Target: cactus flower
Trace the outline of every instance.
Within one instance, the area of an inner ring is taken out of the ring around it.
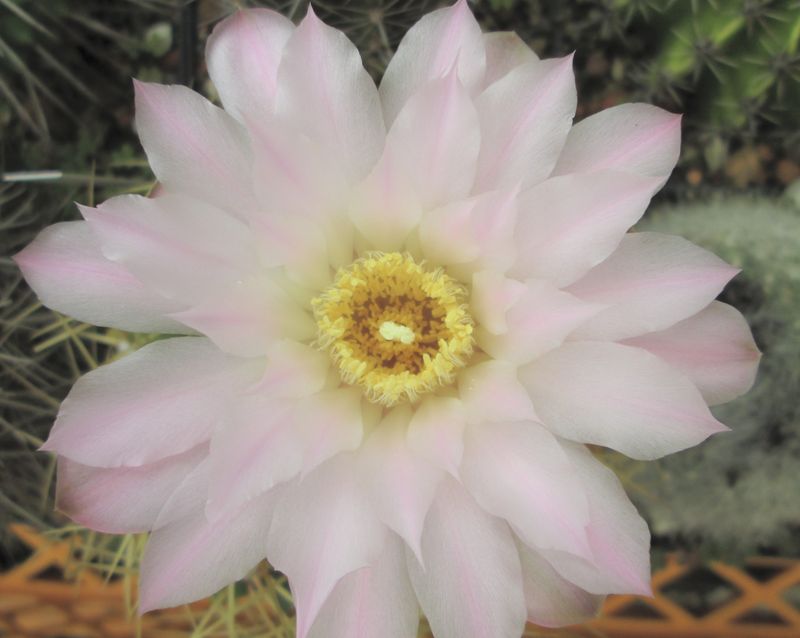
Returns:
[[[426,15],[406,34],[377,88],[349,39],[310,12],[297,26],[268,9],[241,10],[219,24],[207,42],[207,64],[224,109],[184,87],[136,82],[136,124],[149,163],[162,187],[156,198],[123,195],[81,210],[84,219],[49,226],[15,260],[44,304],[85,322],[127,330],[170,335],[81,377],[65,400],[44,449],[58,455],[58,507],[80,524],[107,533],[151,532],[141,566],[140,611],[177,605],[213,594],[266,559],[287,576],[295,597],[299,638],[408,638],[415,635],[421,608],[437,638],[518,638],[527,620],[549,627],[590,618],[606,593],[649,591],[649,532],[612,472],[597,461],[586,445],[605,446],[637,459],[653,459],[691,446],[724,429],[707,407],[746,392],[755,374],[759,354],[741,314],[714,299],[737,271],[712,254],[676,236],[629,231],[668,177],[680,152],[680,117],[643,103],[614,107],[573,124],[577,101],[571,56],[541,61],[514,33],[482,33],[465,0]]]

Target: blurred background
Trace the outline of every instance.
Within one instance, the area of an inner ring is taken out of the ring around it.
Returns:
[[[652,528],[655,569],[664,569],[656,603],[627,598],[605,609],[611,623],[558,631],[558,635],[800,636],[800,516],[800,12],[798,0],[482,0],[471,4],[485,30],[516,30],[542,58],[574,52],[579,99],[577,119],[621,102],[644,101],[684,114],[682,154],[676,170],[639,227],[684,235],[744,270],[722,295],[746,314],[764,357],[754,390],[739,400],[714,410],[734,431],[695,448],[646,465],[598,451],[617,472]],[[79,216],[73,202],[92,203],[125,192],[147,193],[155,186],[134,132],[132,79],[187,84],[214,99],[201,54],[212,24],[240,6],[268,6],[297,21],[305,14],[307,1],[153,0],[0,0],[0,613],[0,636],[292,636],[292,604],[285,582],[263,565],[248,580],[193,608],[138,620],[132,613],[136,563],[144,538],[106,537],[75,528],[53,509],[54,459],[34,452],[47,434],[61,400],[79,374],[140,346],[145,338],[80,324],[39,305],[10,258],[47,225]],[[361,50],[367,68],[378,81],[402,34],[425,13],[443,4],[429,0],[320,0],[314,7],[326,22],[345,31]],[[721,633],[679,633],[694,622]],[[665,634],[641,633],[671,621],[679,624]],[[719,629],[725,622],[738,623],[737,629]]]

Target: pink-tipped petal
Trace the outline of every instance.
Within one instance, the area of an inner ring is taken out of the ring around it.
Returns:
[[[615,474],[594,458],[585,446],[562,441],[562,446],[573,466],[575,475],[582,483],[587,495],[590,511],[590,522],[587,527],[587,533],[593,554],[591,561],[567,553],[548,550],[541,550],[542,556],[549,561],[560,575],[588,592],[596,594],[627,593],[648,596],[652,595],[650,584],[650,535],[647,525],[630,501]]]
[[[521,184],[525,188],[539,183],[550,174],[557,161],[571,126],[577,103],[577,95],[571,57],[542,61],[537,60],[515,68],[479,96],[476,101],[481,131],[481,145],[475,188],[478,192]]]
[[[224,424],[215,431],[212,437],[208,462],[209,486],[205,511],[208,518],[213,521],[230,514],[278,484],[289,480],[301,472],[304,440],[296,425],[293,401],[279,400],[262,395],[247,395],[239,398],[225,416]]]
[[[184,452],[209,439],[212,430],[226,412],[233,395],[258,379],[258,362],[232,358],[221,352],[207,339],[198,337],[179,337],[154,342],[119,360],[87,373],[77,381],[62,404],[55,424],[43,448],[83,464],[100,467],[137,466],[155,462],[166,457]]]
[[[243,218],[247,216],[243,213],[255,205],[251,172],[252,156],[245,128],[224,111],[187,87],[175,85],[170,86],[134,81],[136,100],[136,128],[153,172],[168,191],[181,192],[209,202]]]
[[[411,552],[407,550],[407,562],[413,588],[436,638],[519,638],[523,632],[526,617],[520,562],[511,532],[505,522],[486,513],[454,479],[445,478],[428,516],[422,541],[424,569]]]
[[[518,543],[523,576],[523,586],[527,608],[528,620],[537,625],[545,627],[558,627],[586,622],[596,616],[605,597],[589,593],[561,576],[540,554],[521,543]]]
[[[122,195],[108,200],[96,208],[80,207],[82,214],[100,241],[104,255],[123,266],[152,289],[169,298],[185,303],[197,302],[258,268],[253,242],[246,226],[218,208],[182,195],[165,194],[159,198],[151,199],[135,195]]]
[[[449,397],[428,396],[424,399],[411,418],[407,433],[407,441],[410,449],[422,458],[435,465],[457,476],[463,453],[463,433],[466,423],[466,415],[463,404],[459,400]]]
[[[458,378],[459,396],[464,405],[467,421],[471,423],[536,420],[536,415],[528,393],[517,378],[517,365],[506,361],[496,360],[489,360],[471,366],[462,371]]]
[[[124,267],[109,260],[102,254],[100,242],[85,222],[62,222],[46,227],[34,241],[14,257],[27,282],[45,306],[85,322],[135,332],[189,332],[186,327],[165,315],[180,308],[176,302],[164,298],[149,290]]]
[[[592,342],[567,343],[520,369],[520,379],[528,390],[542,422],[546,427],[559,436],[576,441],[606,446],[638,459],[654,459],[698,444],[713,434],[727,429],[712,416],[699,392],[689,380],[657,357],[643,350],[614,343]]]
[[[57,474],[56,508],[81,525],[100,532],[118,534],[147,532],[154,528],[159,513],[169,497],[187,476],[208,454],[208,445],[202,444],[189,451],[138,467],[100,468],[82,465],[62,456],[58,461]]]
[[[412,95],[396,118],[387,136],[385,154],[391,157],[392,165],[398,167],[408,179],[422,208],[428,210],[465,197],[469,194],[473,182],[480,143],[480,135],[477,112],[467,92],[453,71],[445,77],[428,82]]]
[[[548,279],[560,287],[571,284],[605,259],[616,249],[626,232],[643,214],[651,198],[660,185],[660,181],[654,178],[616,172],[600,172],[595,174],[573,175],[552,178],[521,194],[519,198],[519,222],[516,229],[517,261],[511,272],[518,278],[530,277]]]
[[[483,34],[483,41],[486,54],[486,67],[485,74],[481,87],[485,88],[503,78],[512,70],[522,65],[537,61],[538,57],[530,47],[514,32],[495,32]]]
[[[173,315],[176,319],[209,337],[220,348],[226,352],[242,357],[262,357],[276,341],[282,338],[301,340],[311,339],[316,333],[316,326],[309,312],[305,309],[271,278],[266,276],[258,276],[236,282],[225,290],[186,310]]]
[[[361,406],[362,393],[358,388],[346,386],[332,390],[327,390],[306,398],[298,402],[295,414],[297,427],[304,439],[303,472],[307,473],[328,459],[340,453],[357,449],[362,441],[364,427]]]
[[[276,501],[281,493],[278,489],[262,496],[231,516],[211,522],[205,518],[202,508],[151,533],[142,559],[139,592],[139,612],[143,613],[157,608],[172,607],[204,598],[243,577],[265,557],[265,532],[269,527]]]
[[[379,557],[368,566],[344,576],[334,588],[321,610],[309,633],[309,638],[411,638],[417,635],[419,620],[418,604],[409,580],[405,563],[405,554],[402,543],[397,537],[389,535]]]
[[[507,332],[509,328],[506,316],[510,308],[516,305],[526,292],[527,288],[523,282],[507,278],[494,270],[484,270],[474,274],[472,281],[472,293],[470,297],[470,308],[479,328],[492,335],[499,335]]]
[[[479,85],[484,75],[486,57],[480,28],[465,0],[459,0],[453,6],[434,11],[424,16],[406,33],[385,72],[380,87],[380,96],[387,125],[392,123],[411,96],[430,80],[441,78],[457,66],[457,73],[461,84],[471,91]]]
[[[294,29],[292,22],[275,11],[257,8],[238,11],[216,25],[206,44],[206,59],[209,75],[227,112],[243,122],[247,118],[265,118],[272,114],[277,86],[277,74],[284,47]]]
[[[477,342],[483,350],[495,358],[522,364],[530,361],[561,344],[571,332],[601,310],[603,306],[585,302],[566,292],[559,290],[547,281],[530,279],[524,283],[513,281],[524,289],[520,292],[515,290],[519,297],[505,308],[503,303],[495,306],[492,312],[503,312],[504,329],[498,334],[490,331],[489,326],[500,327],[500,321],[491,322],[485,329],[479,314],[475,318],[480,322],[476,331]],[[496,283],[476,277],[473,290],[473,305],[482,299],[490,298],[490,293],[483,288]],[[502,285],[494,290],[502,290]],[[484,308],[482,315],[488,311]]]
[[[715,255],[680,237],[648,232],[627,234],[615,252],[607,259],[569,287],[568,291],[585,301],[608,306],[575,331],[574,338],[600,340],[620,340],[667,328],[703,309],[719,294],[725,285],[739,271]]]
[[[288,339],[283,339],[273,343],[267,351],[265,369],[261,378],[252,390],[250,394],[264,394],[269,397],[284,398],[303,398],[321,391],[326,382],[331,365],[330,357],[324,352],[309,345]]]
[[[438,485],[443,475],[443,470],[420,457],[409,448],[406,439],[406,432],[411,414],[410,409],[399,407],[391,411],[376,428],[361,448],[359,456],[362,481],[369,493],[375,513],[387,526],[399,535],[421,560],[421,549],[420,545],[424,522]]]
[[[344,454],[329,461],[299,482],[287,486],[286,495],[277,506],[267,540],[268,558],[272,565],[288,576],[297,611],[297,638],[305,638],[321,608],[337,583],[348,574],[373,563],[381,552],[386,532],[371,509],[363,486],[360,481],[352,455]]]
[[[624,341],[625,344],[642,348],[656,355],[687,376],[698,388],[709,405],[725,403],[747,392],[754,383],[760,358],[760,354],[746,321],[739,311],[726,304],[714,301],[705,309],[665,330],[644,335]]]
[[[681,116],[648,104],[633,103],[621,105],[604,110],[581,121],[572,128],[554,171],[554,175],[610,170],[615,170],[662,178],[662,183],[669,176],[679,157],[681,136]]]
[[[286,44],[278,72],[278,84],[276,104],[277,115],[337,156],[352,181],[362,178],[371,170],[380,155],[385,139],[385,130],[378,91],[373,81],[363,66],[358,50],[343,33],[324,24],[309,7],[308,14],[294,31]]]
[[[464,458],[461,469],[462,481],[481,507],[490,513],[506,520],[526,543],[536,547],[564,551],[590,559],[592,555],[585,528],[590,519],[586,495],[583,487],[574,474],[569,460],[560,447],[555,437],[537,422],[511,422],[480,423],[469,426],[466,433]]]

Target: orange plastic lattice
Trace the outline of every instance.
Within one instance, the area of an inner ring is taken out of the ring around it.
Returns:
[[[702,566],[684,564],[673,558],[653,576],[654,598],[631,596],[613,596],[608,599],[599,618],[585,625],[558,630],[531,628],[528,635],[599,638],[800,638],[800,561],[775,558],[758,558],[750,560],[745,570],[717,562]],[[129,638],[137,635],[137,620],[127,617],[124,591],[122,582],[106,583],[97,575],[85,570],[72,582],[41,578],[49,571],[63,572],[70,560],[73,549],[69,541],[52,542],[25,525],[12,526],[12,531],[35,551],[26,561],[0,576],[0,637],[83,638]],[[207,603],[201,602],[188,608],[152,612],[141,618],[141,635],[145,638],[184,638],[191,633],[193,613],[202,613]],[[704,578],[707,591],[703,597],[704,607],[695,607],[692,597],[693,587]]]

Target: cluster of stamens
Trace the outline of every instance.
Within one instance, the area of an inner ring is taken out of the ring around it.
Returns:
[[[465,305],[467,290],[440,269],[428,270],[409,256],[398,253],[372,253],[339,270],[332,285],[311,303],[318,326],[318,343],[329,351],[345,382],[363,387],[368,400],[388,406],[407,400],[413,401],[421,394],[453,381],[456,370],[465,364],[473,349],[473,323]]]

